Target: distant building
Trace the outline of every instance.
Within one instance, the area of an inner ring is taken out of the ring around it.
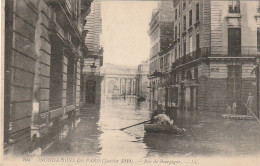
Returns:
[[[137,92],[136,91],[137,95],[137,96],[148,97],[149,97],[149,82],[148,78],[149,68],[149,60],[145,60],[147,61],[144,61],[140,64],[138,65],[137,78],[137,84],[136,88]]]
[[[42,0],[38,1],[34,0],[20,0],[16,1],[6,0],[5,7],[5,70],[4,95],[4,147],[6,153],[23,153],[32,150],[36,147],[44,147],[44,139],[51,137],[53,133],[57,133],[59,128],[65,119],[73,117],[79,109],[80,103],[80,62],[87,49],[85,45],[84,38],[85,32],[83,28],[92,0]]]
[[[110,64],[105,64],[102,68],[101,74],[104,78],[103,85],[103,94],[104,96],[109,98],[130,97],[136,96],[136,92],[137,74],[137,69],[134,67],[130,67],[118,65]]]
[[[85,55],[84,53],[83,71],[82,69],[83,75],[83,87],[80,89],[83,91],[82,95],[82,100],[83,104],[99,104],[101,99],[101,86],[102,78],[100,75],[100,68],[103,64],[103,49],[100,43],[100,38],[102,31],[101,7],[101,0],[94,0],[91,6],[91,10],[90,14],[86,17],[87,22],[84,28],[87,32],[85,40],[85,43],[88,49],[87,53]],[[95,73],[91,73],[91,65],[95,65],[96,66]]]
[[[260,53],[259,48],[259,27],[260,23],[259,10],[259,1],[232,0],[228,1],[184,1],[178,0],[173,3],[174,10],[173,14],[174,18],[174,32],[172,45],[162,53],[158,54],[161,64],[151,71],[162,69],[162,73],[157,74],[157,81],[152,82],[155,87],[163,89],[165,94],[162,94],[165,104],[166,108],[176,105],[182,110],[224,111],[226,104],[231,105],[235,102],[238,107],[238,113],[244,113],[245,109],[241,105],[246,102],[249,92],[253,93],[254,103],[254,108],[256,103],[256,84],[255,73],[251,74],[256,55]]]

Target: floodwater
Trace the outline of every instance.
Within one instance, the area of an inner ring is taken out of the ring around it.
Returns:
[[[59,136],[43,153],[43,155],[51,156],[55,155],[84,156],[108,156],[112,158],[118,156],[138,157],[142,158],[149,157],[159,157],[180,156],[184,157],[195,156],[241,156],[260,155],[260,124],[253,120],[230,120],[221,118],[221,113],[205,112],[191,112],[187,111],[183,112],[177,111],[173,114],[175,123],[180,127],[186,130],[183,134],[178,135],[166,134],[146,134],[142,125],[137,126],[121,131],[120,128],[126,127],[149,119],[151,115],[148,102],[137,103],[135,98],[128,98],[126,99],[107,99],[101,103],[100,108],[86,108],[82,110],[82,115],[74,121],[64,126]]]

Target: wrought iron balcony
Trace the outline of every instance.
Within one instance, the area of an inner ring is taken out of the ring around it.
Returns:
[[[251,57],[260,56],[260,47],[254,46],[247,46],[237,47],[219,46],[215,46],[213,47],[204,47],[189,53],[179,58],[174,62],[172,64],[172,68],[174,69],[178,66],[186,63],[191,62],[200,58],[205,58],[212,57],[219,58],[230,57],[234,58],[247,57]]]
[[[221,46],[219,47],[211,47],[209,50],[210,56],[215,56],[222,57],[226,56],[231,57],[249,57],[256,56],[260,55],[260,47],[254,46],[247,46],[235,47]]]

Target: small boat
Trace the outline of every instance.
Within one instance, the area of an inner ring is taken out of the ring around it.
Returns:
[[[185,131],[185,129],[179,128],[175,125],[165,124],[144,124],[144,129],[146,132],[147,133],[158,133],[173,134],[181,133]]]

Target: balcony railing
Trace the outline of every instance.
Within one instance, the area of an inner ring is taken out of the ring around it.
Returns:
[[[183,64],[187,63],[200,58],[215,57],[251,57],[260,56],[260,47],[254,46],[248,46],[236,47],[220,46],[217,46],[213,47],[207,47],[201,48],[187,54],[186,55],[179,58],[174,62],[172,63],[172,67],[175,68],[180,65]]]
[[[260,55],[260,47],[254,46],[250,46],[234,47],[230,47],[226,46],[226,47],[221,46],[219,47],[211,47],[209,50],[210,56],[219,56],[224,57],[222,56],[235,57],[239,57],[244,56],[248,57],[249,56],[256,56]]]

